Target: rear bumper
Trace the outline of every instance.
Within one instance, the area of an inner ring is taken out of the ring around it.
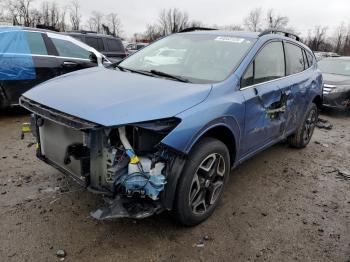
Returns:
[[[338,110],[343,110],[350,109],[350,91],[346,91],[342,92],[332,92],[323,95],[323,106],[331,108],[334,108]]]

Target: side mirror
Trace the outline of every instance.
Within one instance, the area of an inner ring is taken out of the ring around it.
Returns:
[[[92,52],[90,52],[90,54],[89,58],[92,63],[96,63],[97,65],[98,61],[96,54]]]

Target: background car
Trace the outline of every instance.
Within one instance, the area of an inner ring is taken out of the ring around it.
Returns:
[[[150,44],[147,43],[130,43],[126,45],[126,48],[127,52],[129,55],[134,53],[147,46],[148,45]]]
[[[333,108],[340,110],[345,110],[350,108],[350,57],[334,57],[332,58],[326,58],[318,62],[318,65],[323,74],[324,83],[323,92],[323,106]]]
[[[92,47],[100,52],[108,58],[112,62],[117,62],[125,58],[127,54],[123,44],[120,38],[107,35],[98,34],[94,32],[84,31],[76,31],[70,32],[65,33],[65,34],[73,37]]]
[[[20,96],[25,92],[40,83],[57,76],[81,69],[98,66],[102,66],[104,62],[110,63],[107,58],[91,47],[69,36],[46,30],[32,28],[12,27],[0,27],[0,34],[1,38],[0,45],[0,108],[17,105]]]
[[[332,52],[327,52],[315,51],[314,53],[317,60],[318,61],[319,61],[325,58],[330,57],[340,57],[340,55],[336,53]]]

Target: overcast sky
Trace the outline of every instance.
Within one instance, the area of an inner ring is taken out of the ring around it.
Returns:
[[[137,0],[80,0],[81,10],[84,20],[88,18],[91,12],[95,10],[106,14],[112,12],[118,13],[123,24],[123,30],[127,36],[131,36],[136,32],[144,32],[146,24],[155,22],[161,9],[166,8],[177,8],[188,13],[191,19],[202,21],[205,25],[219,24],[217,25],[234,24],[242,24],[243,18],[248,14],[251,9],[258,7],[262,7],[264,11],[273,8],[276,13],[290,17],[290,25],[303,35],[307,35],[308,30],[314,27],[315,25],[328,26],[331,32],[342,22],[350,25],[350,0],[255,0],[243,0],[239,1],[235,0]],[[61,5],[68,4],[70,0],[55,1]],[[37,4],[42,1],[36,0]]]

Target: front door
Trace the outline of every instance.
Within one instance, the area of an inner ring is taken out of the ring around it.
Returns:
[[[65,36],[52,33],[47,33],[48,41],[50,41],[56,53],[57,59],[58,70],[60,74],[64,74],[75,71],[96,66],[97,66],[97,57],[93,53],[86,49],[71,41],[70,42],[70,37]],[[95,56],[95,59],[92,59],[92,56]]]
[[[241,91],[245,99],[245,123],[243,145],[243,154],[245,155],[253,152],[279,138],[283,132],[285,121],[281,116],[285,109],[284,104],[285,95],[280,88],[280,84],[281,78],[285,76],[285,65],[284,52],[282,42],[278,41],[274,41],[266,44],[251,63],[242,78],[241,85]]]

